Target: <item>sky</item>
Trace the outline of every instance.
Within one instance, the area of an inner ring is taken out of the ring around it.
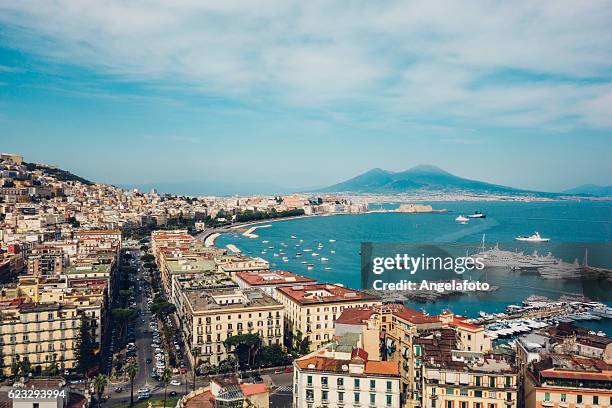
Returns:
[[[330,185],[376,167],[398,172],[418,164],[433,164],[459,176],[527,189],[558,191],[587,183],[612,185],[612,1],[384,1],[203,1],[187,0],[157,1],[0,1],[0,150],[24,154],[24,160],[55,164],[91,180],[122,185],[156,183],[223,183],[241,190],[246,186],[306,188]]]

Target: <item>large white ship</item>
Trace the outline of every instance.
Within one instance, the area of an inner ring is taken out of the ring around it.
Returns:
[[[529,236],[519,236],[514,239],[518,241],[529,242],[549,242],[550,240],[549,238],[545,238],[541,237],[539,233],[536,231],[533,235]]]

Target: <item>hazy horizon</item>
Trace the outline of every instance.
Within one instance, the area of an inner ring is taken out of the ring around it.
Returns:
[[[305,189],[327,186],[347,180],[375,167],[399,172],[419,164],[433,164],[457,176],[523,189],[557,192],[585,184],[612,185],[612,7],[606,2],[413,2],[352,4],[266,1],[254,9],[250,2],[234,1],[211,4],[160,2],[154,6],[116,1],[100,4],[66,0],[58,2],[16,2],[0,5],[0,150],[22,154],[26,160],[52,164],[97,182],[126,185],[158,183],[205,182],[233,186]]]

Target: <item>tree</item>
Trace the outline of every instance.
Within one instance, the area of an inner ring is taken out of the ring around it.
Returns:
[[[164,301],[155,302],[151,306],[151,312],[157,317],[163,320],[165,317],[170,315],[176,311],[176,306],[170,302]]]
[[[165,408],[166,407],[167,393],[167,387],[170,380],[172,376],[172,373],[169,368],[165,368],[162,373],[160,379],[160,380],[164,385],[164,403],[163,407]]]
[[[130,379],[130,407],[134,406],[133,395],[134,383],[134,379],[138,371],[138,365],[134,362],[130,362],[125,366],[125,370],[128,375]]]
[[[97,397],[97,404],[98,408],[100,407],[101,403],[102,396],[104,392],[107,382],[107,377],[103,374],[98,374],[93,380],[93,390]]]
[[[193,361],[193,391],[195,391],[196,385],[196,370],[198,361],[199,353],[200,355],[200,350],[197,346],[192,349]]]
[[[135,310],[128,308],[129,309],[121,308],[112,308],[111,313],[112,317],[115,324],[119,325],[120,331],[120,338],[122,338],[127,326],[128,322],[134,320],[137,314]]]
[[[263,347],[260,354],[257,357],[257,365],[260,367],[272,367],[283,366],[287,365],[289,361],[287,353],[285,353],[280,345],[273,344],[273,345]]]
[[[77,340],[77,350],[76,354],[77,366],[77,372],[85,374],[95,365],[94,348],[94,341],[90,327],[90,319],[84,314],[82,314],[80,322],[80,328]]]
[[[254,363],[255,357],[261,346],[261,339],[257,334],[249,333],[229,337],[224,342],[224,346],[229,350],[233,350],[240,365],[242,366],[246,363],[250,368]]]

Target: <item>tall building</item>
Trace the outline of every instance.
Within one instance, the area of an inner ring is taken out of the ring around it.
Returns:
[[[75,368],[76,361],[77,338],[79,333],[80,323],[80,317],[76,306],[72,305],[56,303],[39,304],[35,303],[28,303],[18,299],[0,303],[0,342],[1,352],[0,359],[2,372],[6,375],[10,375],[15,365],[21,361],[28,361],[34,373],[40,373],[54,365],[60,370]]]
[[[311,350],[315,350],[323,344],[333,339],[336,318],[346,309],[382,305],[381,299],[374,295],[332,284],[315,284],[311,285],[284,286],[276,288],[276,299],[284,305],[287,325],[286,330],[310,343]]]
[[[249,333],[258,334],[262,340],[263,345],[282,344],[284,321],[283,306],[262,291],[255,289],[247,289],[228,288],[200,291],[187,291],[183,292],[184,315],[182,324],[185,338],[193,358],[194,349],[198,356],[196,362],[216,365],[230,355],[231,351],[226,349],[224,341],[233,336]]]

